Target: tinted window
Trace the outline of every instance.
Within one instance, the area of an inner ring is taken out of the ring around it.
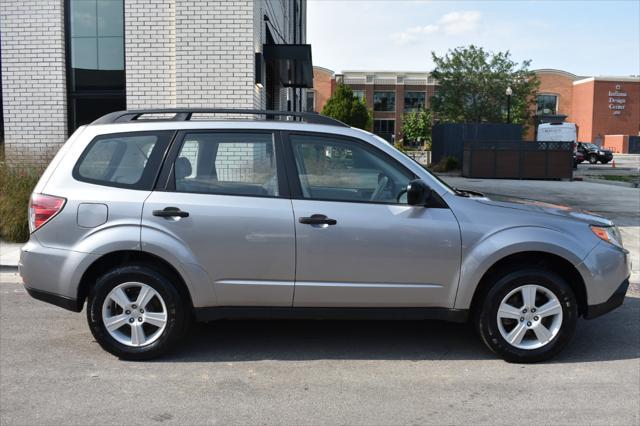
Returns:
[[[552,115],[556,114],[557,110],[557,95],[537,95],[537,115]]]
[[[69,131],[71,132],[79,126],[93,121],[105,113],[124,109],[125,99],[124,0],[66,0],[65,6],[66,22],[67,55]]]
[[[175,190],[182,192],[275,197],[279,194],[273,138],[272,134],[248,133],[192,133],[186,135],[174,166]]]
[[[405,94],[404,101],[405,105],[404,106],[405,111],[412,111],[425,108],[425,92],[406,92]]]
[[[374,111],[395,111],[395,92],[374,92]]]
[[[314,199],[344,201],[396,203],[401,193],[412,178],[412,174],[389,158],[381,153],[374,153],[373,148],[366,148],[356,142],[325,137],[292,135],[291,141],[302,191],[304,198]]]
[[[164,153],[168,145],[172,132],[139,132],[135,133],[113,134],[96,137],[89,145],[75,166],[73,174],[76,179],[98,184],[136,189],[151,189],[157,174]]]

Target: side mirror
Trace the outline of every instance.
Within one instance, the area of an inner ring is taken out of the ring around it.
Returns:
[[[432,195],[432,190],[423,180],[417,179],[409,182],[406,189],[407,193],[407,204],[415,206],[425,206],[430,199]]]

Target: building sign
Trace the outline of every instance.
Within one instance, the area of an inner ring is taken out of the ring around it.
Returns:
[[[614,91],[608,91],[608,108],[612,111],[613,115],[620,115],[625,110],[625,106],[627,99],[628,94],[622,91],[620,84],[616,84]]]

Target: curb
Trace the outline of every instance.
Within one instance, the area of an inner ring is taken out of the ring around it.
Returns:
[[[587,182],[603,184],[608,185],[618,186],[632,188],[638,188],[638,183],[632,183],[616,181],[586,177],[582,176],[582,181]]]

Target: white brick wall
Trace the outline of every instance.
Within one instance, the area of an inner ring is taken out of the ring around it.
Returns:
[[[175,0],[125,0],[125,42],[126,86],[127,109],[147,108],[170,108],[176,106],[175,25]]]
[[[2,68],[3,103],[6,159],[11,163],[44,163],[50,159],[67,138],[66,74],[65,69],[64,18],[63,0],[2,0],[0,17]]]

